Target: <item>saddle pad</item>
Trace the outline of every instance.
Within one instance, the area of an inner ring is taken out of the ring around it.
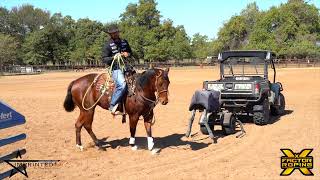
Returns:
[[[189,107],[189,111],[195,110],[197,109],[201,109],[201,110],[205,109],[210,112],[214,112],[218,110],[220,106],[219,99],[220,101],[220,93],[219,91],[207,90],[196,90],[191,100],[190,106]]]
[[[112,95],[112,94],[114,90],[114,86],[115,86],[113,81],[111,77],[107,73],[104,73],[100,74],[94,79],[95,83],[95,89],[101,93],[107,94],[108,95]]]

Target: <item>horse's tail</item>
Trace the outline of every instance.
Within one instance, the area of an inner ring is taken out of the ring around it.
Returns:
[[[71,89],[74,83],[74,81],[73,81],[69,84],[66,97],[64,103],[64,108],[67,112],[71,112],[75,109],[75,105],[73,101],[72,96]]]

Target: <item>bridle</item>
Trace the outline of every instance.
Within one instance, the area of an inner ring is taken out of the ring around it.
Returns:
[[[159,91],[157,87],[158,81],[158,80],[161,76],[163,72],[161,70],[160,73],[161,71],[160,75],[157,75],[156,77],[155,86],[157,94],[156,100],[157,99],[158,100],[160,96],[161,93],[167,92],[168,94],[168,89],[166,89]]]
[[[157,86],[158,80],[161,76],[162,75],[162,71],[159,72],[161,72],[160,75],[156,75],[156,79],[155,84],[156,92],[157,94],[156,99],[155,101],[150,99],[146,97],[141,94],[140,95],[142,98],[150,103],[150,111],[151,113],[152,108],[153,110],[158,103],[159,101],[160,94],[166,92],[168,93],[168,89],[165,89],[160,91]]]

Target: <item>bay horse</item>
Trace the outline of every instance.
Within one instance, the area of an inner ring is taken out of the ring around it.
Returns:
[[[144,125],[147,133],[148,149],[151,151],[154,145],[151,126],[152,126],[152,121],[154,114],[153,109],[159,101],[163,105],[168,104],[168,88],[170,83],[168,75],[169,71],[169,67],[164,70],[155,68],[147,70],[137,76],[134,95],[130,96],[125,95],[123,100],[125,111],[129,116],[130,131],[131,137],[130,135],[129,143],[134,151],[138,148],[135,144],[135,140],[136,126],[141,115],[144,120]],[[81,130],[83,125],[97,147],[101,148],[101,144],[92,130],[92,124],[96,106],[99,106],[104,109],[108,109],[110,101],[110,96],[104,95],[99,99],[101,92],[95,88],[90,86],[99,74],[93,73],[79,78],[71,82],[68,87],[66,97],[64,103],[64,108],[68,113],[74,110],[76,105],[80,110],[80,114],[75,124],[76,136],[76,145],[82,152],[83,148],[81,138]],[[84,95],[85,97],[84,104],[93,105],[91,109],[87,110],[82,106]],[[88,95],[86,92],[88,88],[91,88],[89,92]],[[94,102],[98,102],[95,105]]]

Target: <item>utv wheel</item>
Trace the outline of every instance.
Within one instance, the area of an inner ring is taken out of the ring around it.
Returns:
[[[204,126],[206,125],[200,125],[200,129],[201,133],[205,135],[209,135],[209,133],[206,127]],[[208,124],[210,125],[209,126],[212,132],[214,131],[214,129],[213,125]]]
[[[253,115],[253,120],[256,125],[264,125],[268,124],[269,119],[270,115],[270,107],[268,99],[266,98],[263,102],[262,107],[263,105],[263,109],[262,111],[254,112]]]
[[[225,135],[228,135],[233,134],[237,131],[235,131],[236,127],[236,119],[234,115],[232,115],[230,119],[230,124],[229,128],[228,126],[222,126],[222,129]]]
[[[271,106],[271,114],[276,116],[279,115],[283,115],[285,111],[285,99],[283,94],[281,93],[280,92],[278,99],[280,105],[278,106]]]
[[[215,114],[211,114],[209,117],[208,124],[212,132],[214,131],[214,125],[215,119],[215,117],[216,119]],[[200,124],[200,129],[201,133],[205,135],[209,135],[209,133],[207,129],[204,124]]]

